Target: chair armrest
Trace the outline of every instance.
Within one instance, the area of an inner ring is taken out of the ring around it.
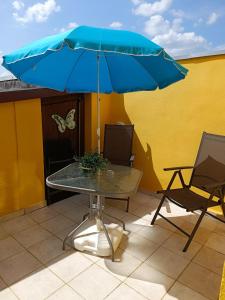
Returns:
[[[177,170],[188,169],[193,169],[193,166],[179,166],[177,167],[164,168],[163,170],[166,171],[172,171],[175,170],[173,171]]]
[[[209,188],[215,188],[225,186],[225,181],[221,182],[218,182],[206,185],[205,185],[202,187],[206,189]]]

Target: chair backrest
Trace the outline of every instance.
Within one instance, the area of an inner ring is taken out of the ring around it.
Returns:
[[[201,141],[197,156],[194,167],[190,183],[190,185],[206,191],[208,192],[212,192],[212,189],[204,189],[203,186],[209,184],[225,181],[225,136],[211,134],[204,132]]]
[[[106,124],[105,127],[104,138],[104,142],[103,157],[108,159],[111,163],[116,164],[128,166],[130,165],[130,160],[132,153],[132,145],[133,139],[134,125],[126,125],[110,124]]]

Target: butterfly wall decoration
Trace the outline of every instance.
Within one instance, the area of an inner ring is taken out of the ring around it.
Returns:
[[[76,125],[76,123],[74,119],[75,111],[75,109],[71,109],[68,113],[65,119],[58,115],[59,114],[54,114],[51,116],[52,118],[56,123],[58,127],[58,131],[62,133],[64,133],[66,129],[67,128],[71,130],[75,129]]]

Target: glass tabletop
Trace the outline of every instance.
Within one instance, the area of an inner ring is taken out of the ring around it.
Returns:
[[[127,197],[135,193],[137,189],[142,176],[142,171],[138,170],[134,168],[123,166],[110,164],[107,169],[98,173],[86,173],[79,167],[79,163],[73,163],[46,178],[46,182],[48,186],[57,189],[65,190],[89,194],[93,194],[108,197]]]

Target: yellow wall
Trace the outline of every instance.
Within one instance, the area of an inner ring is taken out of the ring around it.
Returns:
[[[144,171],[143,178],[141,182],[141,188],[152,191],[166,187],[171,176],[171,172],[163,172],[164,167],[184,165],[193,165],[201,137],[203,131],[225,135],[225,89],[224,85],[225,61],[225,55],[203,58],[199,58],[184,60],[180,62],[190,70],[186,79],[172,85],[165,89],[152,92],[141,92],[107,96],[106,102],[103,95],[102,102],[107,107],[105,123],[112,123],[120,121],[127,123],[133,123],[135,126],[135,133],[133,151],[135,154],[135,166]],[[101,113],[104,114],[103,108]]]
[[[1,145],[0,166],[0,216],[19,209],[29,207],[44,201],[43,153],[42,142],[42,136],[41,107],[39,98],[32,100],[4,103],[0,104],[0,117],[1,121],[0,134]]]

